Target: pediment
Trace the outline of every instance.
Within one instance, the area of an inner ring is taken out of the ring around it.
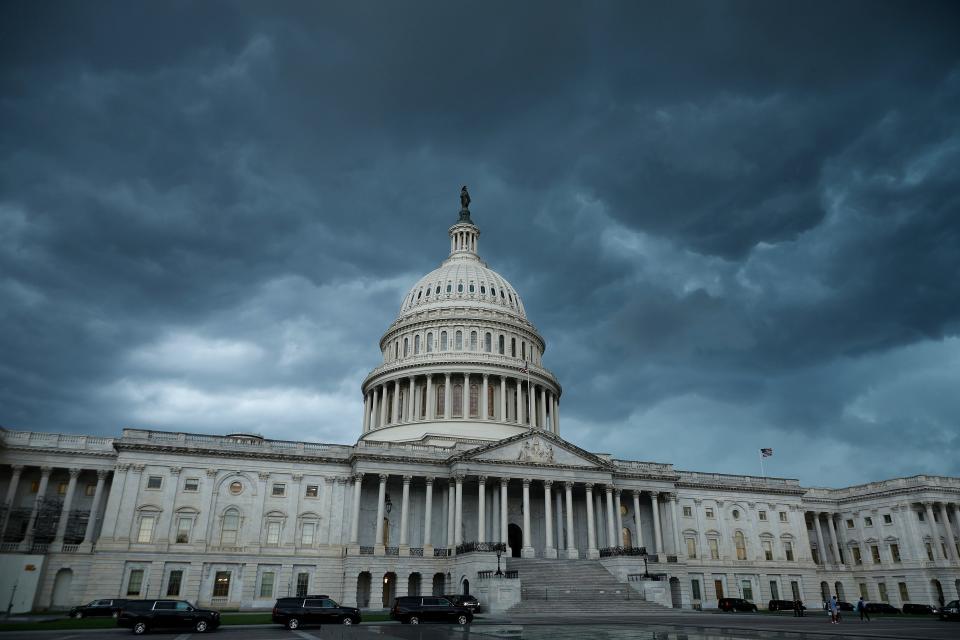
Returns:
[[[577,467],[594,469],[598,468],[607,469],[611,467],[610,463],[548,432],[530,432],[511,437],[467,452],[457,457],[458,460],[488,461],[499,463],[511,463],[547,466]]]

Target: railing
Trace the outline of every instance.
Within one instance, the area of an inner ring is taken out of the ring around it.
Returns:
[[[624,547],[609,547],[599,550],[600,557],[631,556],[647,556],[650,561],[655,562],[656,555],[648,555],[646,551],[645,547],[632,547],[628,548]]]
[[[19,542],[4,542],[0,544],[0,552],[14,552],[18,551],[20,544]]]
[[[78,544],[63,544],[61,547],[61,553],[77,553],[80,545]]]
[[[6,431],[0,437],[8,446],[20,446],[43,447],[77,450],[113,450],[113,438],[89,436],[25,431]]]
[[[31,553],[38,554],[43,554],[47,553],[50,546],[50,543],[33,543],[31,549]]]
[[[457,555],[475,552],[498,552],[496,551],[506,552],[506,544],[502,543],[474,542],[466,542],[456,547],[456,551]]]
[[[422,547],[416,548],[409,548],[409,555],[415,557],[423,557],[424,553],[424,549]]]
[[[501,579],[519,579],[519,574],[518,570],[500,571],[499,576],[495,570],[485,570],[483,571],[478,571],[477,574],[478,579],[483,580],[496,578]]]
[[[434,557],[449,557],[451,554],[451,550],[447,548],[435,548],[433,553]]]
[[[359,555],[374,555],[374,546],[359,546]]]
[[[665,581],[668,579],[668,575],[664,573],[654,573],[650,574],[627,574],[628,582],[651,581]]]
[[[399,556],[399,547],[385,547],[385,555],[390,556]]]
[[[667,556],[666,557],[666,562],[669,563],[677,563],[679,558],[675,555],[669,555]]]
[[[605,601],[620,601],[639,600],[643,599],[641,595],[635,592],[633,588],[627,585],[623,585],[618,588],[605,589],[601,588],[579,588],[573,587],[539,586],[533,587],[527,586],[521,587],[521,600],[534,600],[547,601],[551,600],[573,602],[581,602],[585,600],[601,599]]]

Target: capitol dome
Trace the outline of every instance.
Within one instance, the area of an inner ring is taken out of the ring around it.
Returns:
[[[471,219],[465,187],[461,195],[462,206],[458,221],[449,228],[450,253],[439,267],[418,280],[403,299],[398,316],[380,340],[383,362],[363,381],[364,407],[363,434],[360,440],[423,442],[448,445],[460,442],[499,440],[529,429],[545,429],[559,434],[559,412],[560,384],[541,362],[547,344],[527,318],[520,295],[509,282],[480,259],[478,249],[480,230]]]

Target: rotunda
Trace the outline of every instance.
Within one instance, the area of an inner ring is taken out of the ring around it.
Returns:
[[[458,221],[449,228],[450,253],[440,266],[420,279],[403,299],[399,314],[380,340],[383,363],[368,374],[362,385],[364,399],[363,432],[360,440],[444,444],[498,440],[529,430],[544,430],[559,434],[559,401],[562,390],[554,375],[542,365],[546,342],[528,319],[520,296],[509,282],[480,259],[478,254],[479,228],[472,222],[468,196],[463,197]]]

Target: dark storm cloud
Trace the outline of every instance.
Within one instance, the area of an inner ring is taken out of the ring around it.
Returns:
[[[952,3],[683,3],[667,8],[644,4],[398,3],[30,3],[5,3],[0,33],[0,422],[13,428],[114,433],[123,425],[214,431],[249,429],[280,437],[351,441],[359,431],[359,380],[378,362],[377,342],[408,286],[443,257],[459,184],[471,184],[484,258],[514,283],[549,344],[546,360],[564,383],[564,435],[582,445],[690,468],[752,473],[757,446],[776,447],[775,472],[826,485],[921,472],[960,474],[955,382],[960,374],[960,199],[960,48]],[[897,461],[884,454],[892,441],[901,449]]]

